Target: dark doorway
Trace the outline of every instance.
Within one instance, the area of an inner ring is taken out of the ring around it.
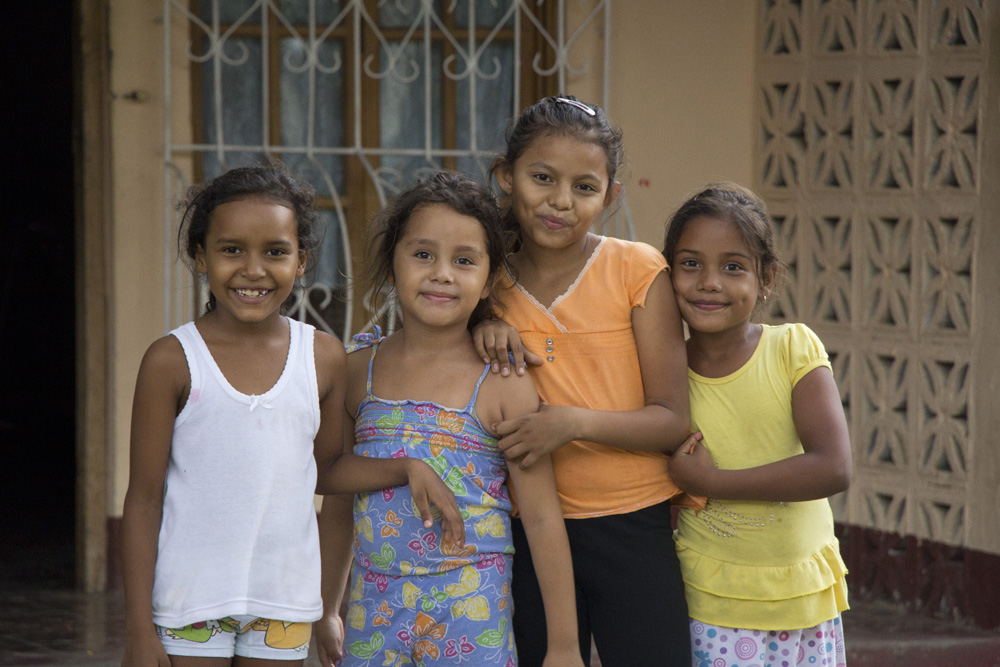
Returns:
[[[73,2],[15,3],[5,3],[0,42],[4,50],[4,174],[0,204],[6,248],[0,268],[0,355],[5,397],[0,403],[0,446],[3,482],[0,487],[0,588],[69,588],[75,584],[75,261],[73,89]]]

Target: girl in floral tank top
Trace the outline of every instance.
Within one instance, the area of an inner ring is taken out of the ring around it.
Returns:
[[[472,565],[482,571],[495,568],[503,575],[514,550],[509,538],[511,503],[505,485],[506,463],[497,446],[496,439],[483,428],[476,413],[475,406],[481,385],[489,369],[484,367],[470,399],[463,409],[450,409],[428,401],[382,399],[371,392],[371,372],[379,345],[374,336],[358,336],[352,350],[370,347],[366,393],[358,409],[355,424],[355,455],[382,459],[408,457],[424,461],[441,477],[452,492],[463,519],[468,521],[476,536],[468,535],[464,549],[438,543],[437,534],[424,527],[408,493],[389,488],[357,496],[354,506],[355,559],[368,570],[367,578],[384,580],[386,576],[438,573]]]
[[[494,312],[496,280],[509,248],[493,195],[476,183],[454,174],[438,173],[399,195],[377,216],[369,263],[373,312],[382,312],[386,295],[401,315],[402,327],[384,338],[365,336],[349,352],[346,412],[355,427],[345,434],[343,451],[328,472],[337,493],[356,494],[352,506],[337,497],[326,497],[320,523],[323,570],[324,617],[316,627],[321,663],[329,667],[342,655],[341,667],[400,665],[517,665],[512,627],[511,560],[514,550],[510,527],[511,503],[506,481],[516,486],[520,513],[533,549],[545,557],[536,558],[547,620],[547,666],[584,667],[579,653],[571,559],[549,458],[528,470],[508,469],[490,425],[537,410],[540,402],[527,375],[512,383],[492,375],[475,350],[468,327]],[[338,615],[345,588],[350,589],[345,620]],[[353,559],[340,547],[353,537]]]

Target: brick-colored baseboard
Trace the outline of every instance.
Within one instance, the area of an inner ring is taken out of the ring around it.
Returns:
[[[849,569],[848,584],[852,594],[866,600],[883,600],[903,605],[911,612],[965,622],[987,630],[1000,630],[1000,555],[987,553],[846,524],[836,526],[842,553]]]

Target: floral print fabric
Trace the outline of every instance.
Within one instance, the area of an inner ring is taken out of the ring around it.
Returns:
[[[442,541],[440,521],[425,529],[407,488],[396,487],[357,496],[354,507],[355,539],[344,665],[462,664],[514,666],[511,624],[510,577],[513,547],[510,529],[511,504],[505,484],[506,464],[494,438],[482,427],[474,410],[479,388],[489,369],[486,365],[467,405],[459,410],[421,401],[380,399],[371,393],[371,371],[378,344],[370,339],[361,343],[373,343],[366,392],[355,419],[356,455],[382,458],[409,457],[422,459],[435,470],[454,493],[466,525],[466,543],[462,548]]]

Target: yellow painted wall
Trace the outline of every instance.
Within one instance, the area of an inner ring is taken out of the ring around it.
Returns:
[[[161,3],[157,0],[112,0],[110,4],[111,45],[111,84],[114,97],[111,112],[113,238],[109,255],[113,283],[109,331],[112,338],[109,377],[111,387],[110,408],[109,511],[112,516],[120,516],[128,479],[128,446],[131,403],[137,370],[144,351],[152,341],[163,335],[163,157],[162,44]]]
[[[612,7],[610,116],[623,128],[631,175],[624,185],[639,239],[661,248],[665,221],[685,196],[711,180],[727,179],[751,185],[752,176],[753,67],[756,3],[746,0],[615,0]]]

